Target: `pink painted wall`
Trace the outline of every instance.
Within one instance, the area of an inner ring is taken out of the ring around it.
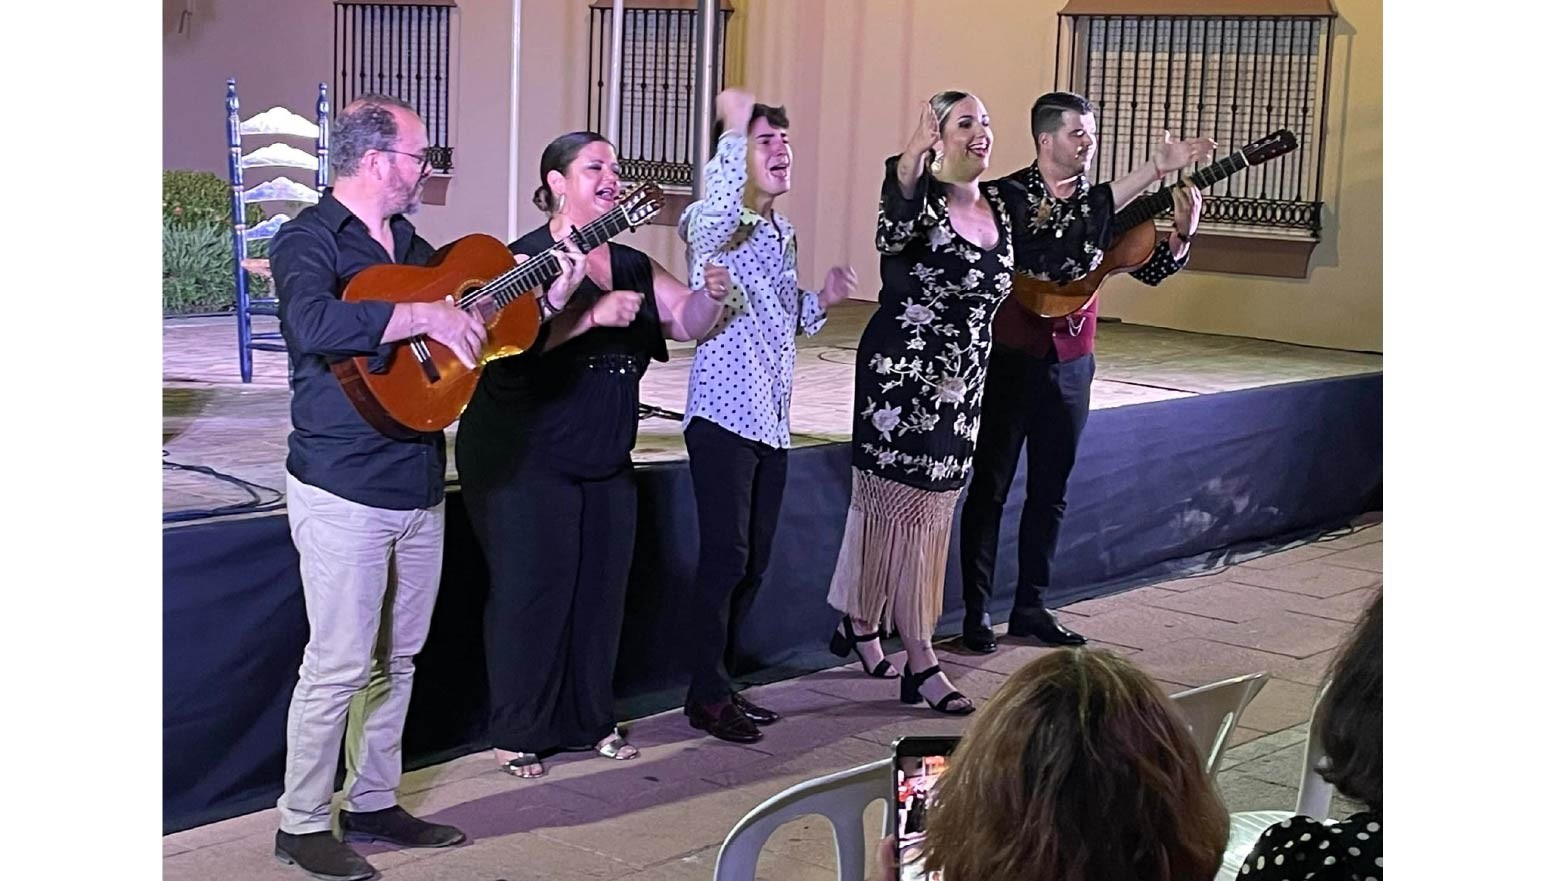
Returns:
[[[800,229],[802,278],[815,286],[828,265],[850,261],[860,274],[860,297],[873,298],[879,286],[873,227],[883,159],[897,150],[916,119],[916,103],[942,88],[964,88],[981,96],[995,119],[994,169],[1008,172],[1034,158],[1026,114],[1033,97],[1051,88],[1056,15],[1065,0],[972,0],[970,29],[962,30],[962,3],[922,0],[737,0],[737,28],[744,37],[741,82],[767,101],[789,105],[796,156],[794,191],[780,204]],[[1327,226],[1307,280],[1279,280],[1192,271],[1153,290],[1119,277],[1103,295],[1106,313],[1139,323],[1328,346],[1382,349],[1382,21],[1379,0],[1340,0],[1326,159]],[[433,243],[478,230],[509,239],[542,221],[530,201],[542,148],[556,135],[586,126],[588,0],[460,0],[460,75],[454,80],[456,171],[446,207],[427,206],[416,222]],[[318,81],[332,76],[332,4],[326,0],[189,0],[194,12],[187,35],[173,34],[182,0],[167,1],[164,46],[164,160],[167,166],[224,171],[222,102],[225,77],[239,76],[245,116],[279,102],[309,114]],[[671,228],[650,226],[624,239],[680,273],[683,251]],[[512,121],[511,81],[519,43],[517,107]]]
[[[284,106],[308,118],[313,117],[318,83],[332,81],[333,4],[324,0],[180,0],[163,0],[163,167],[226,173],[225,79],[237,76],[243,119],[275,105]],[[177,33],[178,19],[185,5],[190,11],[182,34]]]

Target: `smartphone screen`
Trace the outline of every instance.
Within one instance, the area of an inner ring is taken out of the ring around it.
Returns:
[[[900,738],[894,745],[894,769],[897,788],[895,805],[899,876],[902,881],[943,881],[942,872],[924,872],[923,847],[927,833],[929,811],[935,804],[937,783],[947,766],[957,737],[928,737],[924,738]]]

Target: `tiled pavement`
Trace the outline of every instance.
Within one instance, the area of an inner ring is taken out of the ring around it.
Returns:
[[[373,845],[362,849],[387,881],[580,881],[709,881],[719,844],[736,820],[766,798],[802,780],[884,757],[899,734],[959,733],[965,722],[897,702],[896,685],[863,678],[853,664],[758,688],[754,698],[787,714],[755,747],[734,746],[700,735],[675,711],[634,721],[629,737],[644,753],[632,762],[615,763],[589,756],[559,757],[540,781],[517,780],[498,771],[486,752],[406,775],[402,801],[413,812],[466,829],[471,843],[443,851],[408,851]],[[1291,809],[1294,804],[1311,701],[1328,663],[1365,604],[1382,588],[1382,527],[1376,514],[1357,524],[1354,532],[1259,558],[1205,576],[1157,584],[1065,607],[1061,614],[1097,643],[1128,654],[1172,691],[1262,669],[1273,677],[1242,718],[1217,780],[1231,810]],[[271,856],[277,813],[269,810],[164,837],[164,879],[297,879],[306,877]],[[763,854],[757,877],[782,881],[829,881],[835,877],[829,828],[818,818],[806,818],[779,829]],[[975,698],[985,698],[1015,669],[1046,649],[1007,643],[993,656],[970,655],[942,644],[940,656],[958,688]],[[876,802],[866,816],[868,828],[878,835],[881,806]],[[1340,817],[1353,809],[1339,799],[1332,812]]]

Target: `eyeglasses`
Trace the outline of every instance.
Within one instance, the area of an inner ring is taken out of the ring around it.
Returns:
[[[418,175],[422,178],[428,173],[430,166],[430,156],[427,149],[421,154],[389,149],[382,149],[378,152],[392,153],[407,156],[416,160],[419,162],[419,168]]]

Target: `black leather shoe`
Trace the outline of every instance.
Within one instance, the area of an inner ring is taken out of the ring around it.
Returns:
[[[292,834],[279,831],[276,835],[274,855],[282,863],[296,866],[312,877],[326,881],[365,881],[376,876],[376,872],[369,862],[345,844],[336,839],[330,831],[300,834]]]
[[[1011,636],[1033,638],[1045,644],[1055,646],[1075,646],[1087,644],[1085,637],[1059,624],[1050,612],[1044,608],[1016,609],[1012,612],[1008,630]]]
[[[735,743],[754,743],[761,740],[763,736],[751,719],[732,701],[728,699],[711,707],[697,704],[689,704],[683,708],[692,727],[706,732],[716,738]]]
[[[733,693],[730,700],[750,721],[759,726],[772,724],[778,722],[781,718],[780,714],[772,710],[753,703],[742,695],[738,693]]]
[[[382,841],[406,847],[440,848],[458,844],[465,840],[465,834],[453,826],[432,823],[413,817],[399,805],[378,811],[357,813],[340,810],[340,825],[344,840]]]
[[[970,629],[963,631],[959,639],[961,646],[971,652],[982,654],[989,654],[995,652],[998,647],[995,634],[990,630],[980,630]]]

